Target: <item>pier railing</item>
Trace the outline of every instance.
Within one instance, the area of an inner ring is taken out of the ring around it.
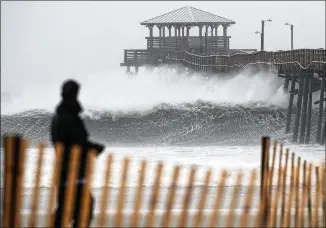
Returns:
[[[221,171],[213,194],[207,194],[213,178],[213,169],[208,168],[202,177],[198,175],[198,166],[191,166],[184,194],[181,200],[182,207],[177,213],[172,209],[177,200],[176,195],[181,180],[180,174],[183,169],[182,165],[176,165],[173,170],[168,190],[163,194],[161,186],[164,170],[167,166],[162,162],[157,162],[155,166],[151,189],[149,196],[148,209],[145,213],[140,211],[143,204],[145,177],[149,171],[148,166],[150,162],[145,160],[140,162],[138,175],[130,172],[131,158],[125,157],[122,162],[122,170],[118,172],[121,181],[118,190],[113,213],[109,218],[107,212],[112,189],[108,186],[113,177],[115,154],[110,152],[106,157],[105,177],[100,199],[100,213],[93,223],[98,227],[109,226],[118,227],[122,226],[165,227],[174,226],[183,227],[187,226],[198,227],[318,227],[325,227],[325,161],[319,164],[313,164],[304,160],[292,153],[281,144],[275,143],[271,147],[269,138],[263,137],[262,142],[262,159],[260,175],[257,169],[250,170],[248,183],[243,181],[245,173],[241,171],[236,173],[233,187],[226,211],[222,206],[226,197],[226,188],[230,179],[230,171],[226,170]],[[53,227],[53,209],[55,205],[55,187],[58,183],[64,148],[58,143],[55,148],[55,157],[53,165],[52,184],[51,183],[47,210],[41,223],[37,212],[39,207],[40,176],[43,171],[45,147],[42,143],[39,147],[37,165],[35,176],[35,184],[31,196],[32,201],[30,211],[24,224],[21,217],[22,207],[22,191],[26,169],[27,141],[19,136],[4,138],[5,154],[5,169],[3,203],[3,216],[2,223],[3,227],[29,227],[42,226]],[[73,182],[76,176],[76,168],[80,154],[80,147],[74,146],[70,155],[70,161],[66,202],[64,207],[65,215],[63,221],[63,227],[68,227],[71,216],[75,191]],[[96,174],[94,170],[95,166],[95,151],[89,151],[87,159],[87,182],[84,186],[84,190],[92,188],[91,183]],[[89,195],[85,194],[82,198],[82,206],[80,210],[80,221],[81,227],[85,227],[88,217],[88,209]],[[194,184],[196,177],[205,180],[200,192],[196,194]],[[129,179],[137,180],[136,191],[128,191],[126,186]],[[125,212],[126,198],[132,199],[132,211],[128,216]],[[257,185],[260,186],[260,197],[258,207],[253,204]],[[163,197],[165,199],[164,209],[160,214],[157,210],[158,203]],[[190,210],[190,204],[196,201],[196,210]],[[207,203],[212,203],[212,210],[206,210]],[[256,182],[260,176],[260,184]],[[240,192],[243,187],[245,193]],[[241,193],[244,198],[239,199]]]
[[[246,68],[255,65],[273,65],[278,67],[282,71],[304,69],[308,69],[324,71],[326,62],[326,49],[297,49],[299,50],[288,51],[268,52],[264,51],[248,54],[220,55],[212,55],[206,56],[198,55],[187,52],[169,51],[167,58],[170,63],[180,63],[187,67],[189,67],[193,69],[209,71],[209,70],[216,71],[228,71],[234,68]]]
[[[121,64],[121,66],[140,66],[146,64],[148,57],[148,51],[145,49],[127,49],[129,50],[124,50],[124,63]]]
[[[155,48],[144,50],[125,50],[125,57],[123,65],[137,66],[149,64],[153,63],[149,61],[148,54],[149,50],[151,50],[153,56],[160,53],[164,63],[177,64],[181,64],[194,70],[215,71],[221,72],[230,71],[238,68],[241,69],[253,66],[262,66],[271,65],[276,66],[278,70],[282,72],[287,71],[291,71],[303,69],[308,69],[318,71],[324,71],[326,63],[326,49],[301,49],[286,51],[269,52],[263,51],[258,52],[254,49],[233,49],[227,50],[231,53],[235,53],[237,54],[225,55],[213,55],[209,54],[216,48],[210,45],[206,55],[199,55],[184,51],[180,51],[180,49],[186,50],[186,47],[181,48],[182,39],[187,39],[182,37],[177,40],[174,38],[164,38],[170,42],[166,42],[165,49],[160,38],[153,38],[154,46]],[[138,56],[142,56],[142,60],[137,64],[133,59],[137,51],[142,51]]]

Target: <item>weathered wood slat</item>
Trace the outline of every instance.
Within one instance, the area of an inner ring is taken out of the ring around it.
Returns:
[[[306,166],[307,162],[304,160],[303,164],[303,168],[302,173],[303,173],[302,184],[302,188],[301,201],[300,210],[299,221],[298,225],[299,227],[303,227],[305,224],[305,219],[304,212],[306,207],[307,197],[307,187],[306,172],[307,174]]]
[[[138,226],[139,214],[139,212],[141,205],[143,197],[143,186],[145,178],[146,172],[147,162],[142,160],[141,167],[139,174],[139,177],[137,189],[135,195],[134,204],[134,208],[131,219],[131,222],[130,226],[132,227],[134,227]]]
[[[282,225],[284,227],[288,227],[290,226],[291,218],[291,213],[293,198],[295,192],[296,174],[296,167],[294,163],[295,163],[295,155],[296,154],[292,153],[291,164],[291,169],[290,186],[290,194],[288,198],[287,204],[286,206],[285,217],[284,221]],[[274,227],[273,225],[272,227]]]
[[[271,227],[275,227],[276,225],[277,211],[278,207],[279,197],[281,194],[282,172],[282,168],[283,150],[283,144],[281,144],[280,147],[279,157],[278,174],[276,189],[276,194],[273,202],[272,211],[271,218],[272,216],[271,223]]]
[[[273,187],[273,183],[274,171],[275,161],[277,150],[277,141],[275,141],[273,147],[272,163],[271,166],[269,174],[269,188],[268,193],[270,196],[270,201],[272,201],[273,191],[272,192]]]
[[[252,199],[254,195],[253,193],[254,191],[254,186],[256,182],[257,178],[257,170],[255,169],[251,171],[251,174],[247,190],[247,194],[245,200],[244,206],[243,207],[243,211],[240,220],[240,227],[247,227],[247,224],[250,210],[252,206]]]
[[[235,214],[235,210],[238,203],[240,187],[242,181],[243,173],[240,171],[239,171],[236,178],[236,182],[233,191],[232,198],[230,202],[229,208],[229,212],[226,219],[224,225],[225,223],[224,227],[233,227],[234,223],[235,223],[234,218]]]
[[[4,137],[5,157],[5,173],[4,190],[3,211],[4,209],[3,215],[3,219],[2,223],[3,227],[7,227],[11,226],[10,222],[11,212],[12,211],[11,207],[13,206],[11,203],[12,193],[13,181],[13,167],[14,163],[13,158],[13,150],[14,152],[13,145],[13,137],[9,136],[10,137]]]
[[[19,147],[18,154],[18,158],[16,158],[18,161],[17,172],[17,176],[15,194],[15,202],[13,206],[14,206],[14,227],[19,227],[21,226],[20,221],[20,216],[21,209],[22,199],[21,195],[24,181],[25,165],[26,155],[27,144],[27,140],[25,139],[21,139],[18,143]]]
[[[183,201],[183,205],[179,220],[178,225],[178,227],[185,227],[187,222],[188,214],[188,209],[191,201],[191,197],[193,189],[193,183],[195,179],[195,175],[197,170],[196,167],[192,167],[190,171],[190,173],[188,181],[187,189],[184,196]]]
[[[289,153],[289,149],[286,149],[285,159],[285,163],[283,171],[282,188],[281,208],[281,217],[280,224],[283,224],[284,220],[285,209],[286,201],[286,187],[287,175],[288,159]]]
[[[110,197],[110,191],[109,182],[110,184],[112,170],[113,156],[112,154],[109,154],[107,158],[106,170],[104,184],[102,191],[101,197],[100,208],[100,213],[98,222],[98,226],[104,226],[106,223],[106,210],[108,206],[108,202]]]
[[[81,206],[80,214],[79,219],[79,226],[82,227],[86,227],[88,226],[88,222],[90,215],[90,211],[91,195],[90,197],[91,186],[93,175],[96,152],[95,150],[90,150],[88,153],[87,158],[86,175],[85,177],[87,182],[83,185],[82,193]]]
[[[298,159],[296,167],[297,167],[296,172],[295,192],[295,218],[294,223],[295,221],[295,227],[298,227],[299,223],[299,218],[300,220],[299,213],[299,199],[300,181],[300,175],[301,163],[301,159],[299,156]]]
[[[170,225],[171,215],[171,211],[175,198],[177,183],[180,171],[180,166],[176,166],[174,169],[171,183],[169,192],[167,197],[166,206],[166,212],[163,214],[161,222],[161,227],[167,227]]]
[[[36,179],[35,184],[32,195],[32,203],[31,210],[32,208],[31,214],[29,220],[29,226],[31,227],[35,227],[36,225],[37,213],[39,198],[40,187],[39,189],[41,176],[43,166],[44,154],[45,145],[44,144],[40,144],[39,147],[39,155],[37,163]]]
[[[202,192],[198,206],[198,211],[194,219],[193,225],[196,227],[200,227],[201,226],[202,218],[203,211],[206,203],[207,196],[209,183],[210,183],[210,179],[212,174],[212,171],[210,170],[208,170],[205,177],[205,181],[204,188]]]
[[[127,181],[127,177],[129,169],[129,165],[130,161],[129,158],[125,158],[123,161],[123,171],[121,177],[119,192],[119,194],[116,206],[116,214],[114,220],[114,225],[117,227],[121,227],[121,224],[123,220],[123,210],[125,198],[126,185]]]
[[[62,219],[61,224],[63,227],[68,227],[71,221],[71,220],[73,213],[75,201],[76,186],[76,182],[75,181],[77,178],[77,171],[79,168],[79,162],[81,152],[81,148],[78,146],[74,146],[70,154],[70,161],[68,174],[67,181],[67,186],[65,193],[65,202],[63,208],[63,215]]]
[[[319,208],[321,204],[320,201],[320,178],[319,167],[315,167],[315,175],[316,185],[315,190],[316,188],[315,195],[314,210],[312,223],[312,227],[318,227],[319,225],[318,216],[319,212]]]
[[[308,184],[307,188],[308,194],[308,223],[309,227],[312,227],[312,194],[311,196],[312,192],[312,184],[311,186],[312,182],[311,180],[312,170],[312,164],[309,164],[307,180],[308,181],[307,185]]]
[[[152,187],[152,193],[149,204],[149,213],[147,214],[146,223],[145,227],[152,227],[155,221],[154,217],[158,199],[159,197],[162,174],[163,168],[163,163],[161,162],[157,164],[156,171],[155,181],[153,186]]]
[[[223,170],[220,175],[218,187],[216,189],[216,197],[214,201],[212,214],[210,216],[209,223],[209,227],[214,227],[218,224],[219,218],[219,210],[222,204],[224,198],[223,198],[225,190],[225,183],[227,179],[228,175],[228,172],[225,170]]]
[[[55,146],[55,155],[54,166],[52,174],[52,180],[50,188],[50,192],[48,202],[49,202],[48,207],[47,214],[48,212],[47,227],[53,227],[54,217],[53,210],[55,202],[55,191],[59,182],[61,172],[62,168],[62,164],[63,154],[64,148],[62,144],[58,143]]]

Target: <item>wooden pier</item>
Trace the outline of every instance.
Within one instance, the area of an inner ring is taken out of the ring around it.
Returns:
[[[141,23],[149,28],[150,36],[146,37],[147,45],[147,49],[139,50],[128,49],[124,51],[124,62],[119,65],[127,67],[127,72],[130,72],[130,67],[135,67],[136,74],[140,66],[157,66],[161,65],[180,66],[189,71],[198,71],[209,74],[216,73],[222,74],[224,73],[229,74],[238,72],[249,68],[255,71],[272,71],[280,77],[284,78],[284,89],[290,94],[285,133],[293,133],[292,141],[307,144],[311,142],[311,117],[313,105],[318,105],[319,111],[317,127],[317,134],[315,142],[324,145],[326,132],[326,119],[324,103],[326,101],[325,94],[326,49],[302,49],[287,51],[268,52],[264,51],[257,52],[257,49],[230,49],[230,36],[227,35],[227,28],[236,22],[192,7],[184,7],[168,13],[154,18]],[[198,36],[190,36],[189,30],[193,27],[199,27],[199,32]],[[156,26],[159,30],[159,37],[153,37],[153,28]],[[223,36],[219,36],[217,31],[219,26],[223,26]],[[313,93],[320,92],[319,100],[313,100]],[[167,29],[169,33],[167,37],[164,35]],[[293,104],[297,94],[296,105]],[[171,36],[173,28],[175,36]],[[294,115],[294,122],[292,126],[292,119]]]

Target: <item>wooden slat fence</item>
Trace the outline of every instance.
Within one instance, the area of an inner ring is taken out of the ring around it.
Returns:
[[[206,226],[213,227],[309,227],[325,227],[325,163],[312,164],[286,149],[284,152],[284,145],[274,142],[272,146],[269,137],[263,137],[262,142],[262,166],[260,180],[260,198],[258,208],[253,207],[253,201],[255,188],[259,174],[256,169],[251,170],[248,183],[244,183],[243,178],[245,173],[241,171],[237,172],[234,186],[227,209],[227,213],[223,215],[221,208],[225,196],[225,188],[229,179],[230,172],[226,170],[221,171],[214,195],[208,195],[208,187],[212,182],[213,176],[212,169],[207,169],[204,176],[198,177],[204,180],[202,190],[199,195],[195,195],[194,181],[198,174],[197,166],[191,167],[182,201],[181,211],[176,215],[172,212],[180,179],[181,165],[176,165],[173,170],[170,187],[167,192],[164,212],[160,215],[156,214],[158,202],[163,196],[161,185],[165,164],[161,162],[157,163],[154,174],[149,203],[149,210],[145,213],[144,222],[144,227],[161,226],[165,227],[174,226],[183,227],[187,226],[198,227]],[[114,227],[127,226],[135,227],[140,225],[140,211],[144,196],[143,184],[148,168],[148,161],[143,160],[140,164],[140,171],[136,179],[138,184],[132,197],[133,201],[133,210],[129,217],[125,215],[124,211],[128,194],[126,183],[129,178],[135,179],[135,174],[130,172],[130,166],[131,158],[124,157],[120,175],[121,181],[119,186],[114,216],[108,219],[106,215],[107,203],[112,196],[108,184],[112,178],[114,154],[110,153],[106,158],[105,186],[101,189],[100,212],[98,218],[93,224],[97,227],[106,227],[110,219]],[[17,136],[12,137],[5,137],[4,142],[5,152],[4,203],[2,223],[3,227],[21,227],[21,215],[22,205],[21,198],[24,173],[24,166],[27,150],[27,141]],[[29,227],[37,226],[38,217],[39,195],[38,187],[44,154],[44,145],[40,144],[38,156],[35,187],[32,192],[32,204],[28,222]],[[63,154],[63,148],[59,143],[55,148],[55,158],[51,190],[58,184],[58,173],[60,173]],[[72,216],[73,202],[75,192],[74,184],[68,184],[66,212],[63,220],[64,226],[69,226],[69,220]],[[69,183],[73,183],[76,173],[81,149],[75,145],[71,154],[72,161],[68,178]],[[84,185],[85,189],[91,189],[90,183],[94,177],[95,151],[90,151],[87,158],[87,175],[88,183]],[[81,227],[85,226],[87,220],[89,196],[85,194],[82,198],[82,203],[80,221]],[[54,205],[54,190],[49,196],[49,202],[47,222],[48,227],[53,227],[53,218],[52,209]],[[190,204],[195,197],[199,198],[195,213],[191,213]],[[245,186],[246,192],[244,200],[239,197],[241,186]],[[212,202],[213,208],[207,212],[206,208],[207,202]],[[244,202],[241,210],[237,212],[237,206],[240,200]],[[158,225],[158,216],[161,221]]]

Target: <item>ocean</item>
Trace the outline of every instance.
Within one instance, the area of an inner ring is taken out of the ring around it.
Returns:
[[[84,108],[83,116],[92,139],[104,143],[106,147],[105,152],[97,158],[93,182],[93,193],[96,199],[96,211],[98,211],[106,165],[106,158],[109,153],[114,153],[113,178],[110,182],[111,196],[108,206],[109,211],[114,210],[119,190],[121,164],[125,156],[131,157],[131,161],[127,183],[127,197],[125,206],[127,210],[131,210],[138,179],[139,165],[143,158],[149,161],[145,182],[143,187],[145,196],[142,210],[147,211],[152,189],[155,167],[158,161],[164,161],[163,175],[158,210],[164,210],[166,195],[170,185],[172,174],[172,169],[175,164],[182,164],[182,169],[177,192],[177,200],[172,209],[177,210],[182,209],[182,202],[188,179],[189,167],[194,164],[199,168],[195,178],[194,192],[199,196],[204,184],[205,172],[211,168],[213,173],[209,186],[209,198],[214,199],[220,171],[227,168],[229,174],[226,186],[226,198],[221,209],[228,209],[230,196],[235,186],[235,175],[240,169],[244,174],[243,181],[240,187],[240,199],[245,198],[247,186],[251,169],[260,169],[260,138],[267,135],[283,144],[298,156],[310,162],[318,163],[325,159],[325,147],[312,143],[315,141],[318,110],[315,106],[312,113],[311,145],[298,145],[291,142],[292,134],[284,134],[287,111],[288,95],[283,89],[284,80],[271,73],[253,73],[248,71],[235,75],[213,76],[186,73],[178,74],[174,71],[165,67],[160,67],[151,72],[142,68],[138,75],[128,75],[121,70],[75,78],[81,83],[80,100]],[[41,198],[39,210],[43,211],[47,206],[49,187],[51,182],[53,167],[53,149],[49,141],[49,126],[51,117],[59,100],[61,79],[52,79],[36,82],[26,80],[21,89],[1,91],[1,136],[5,133],[20,133],[30,140],[25,171],[23,198],[23,210],[28,214],[32,189],[35,179],[36,164],[38,154],[36,145],[40,142],[45,142],[47,146],[41,181]],[[259,197],[259,182],[257,179],[255,191],[255,208]],[[194,197],[191,201],[191,209],[195,210],[198,204],[198,197]],[[207,200],[206,210],[212,209],[213,200]],[[1,154],[1,173],[3,173],[3,148]],[[243,200],[236,207],[241,208]],[[3,187],[3,175],[0,181]],[[319,94],[314,94],[315,101]]]

